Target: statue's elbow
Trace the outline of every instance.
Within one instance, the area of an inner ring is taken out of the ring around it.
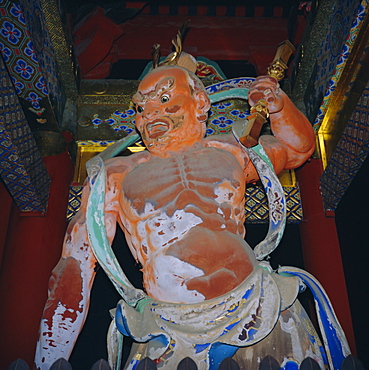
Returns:
[[[285,167],[285,169],[295,169],[301,166],[310,159],[313,154],[315,150],[315,145],[312,147],[307,151],[305,152],[295,152],[291,155],[290,155],[287,163]]]

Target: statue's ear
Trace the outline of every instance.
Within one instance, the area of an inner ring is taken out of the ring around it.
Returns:
[[[206,92],[204,91],[196,91],[195,93],[197,104],[198,114],[201,115],[207,113],[210,108],[210,101]]]

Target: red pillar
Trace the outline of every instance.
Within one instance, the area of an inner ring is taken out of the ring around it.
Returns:
[[[51,185],[47,212],[45,216],[29,216],[20,213],[14,202],[10,213],[0,274],[0,356],[2,368],[6,368],[12,362],[19,358],[23,359],[32,367],[40,320],[47,295],[48,281],[52,270],[60,257],[63,240],[66,228],[66,214],[69,189],[73,174],[73,165],[67,151],[59,155],[44,158],[45,165],[51,178]]]
[[[305,268],[309,272],[317,278],[327,292],[339,321],[344,331],[350,346],[352,353],[356,351],[354,334],[342,260],[340,247],[334,217],[327,217],[324,208],[320,188],[320,178],[322,174],[322,164],[320,159],[312,159],[296,172],[300,188],[304,220],[301,224],[300,228]]]

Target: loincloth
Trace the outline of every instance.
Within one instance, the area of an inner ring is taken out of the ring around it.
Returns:
[[[175,368],[183,358],[189,357],[197,363],[199,369],[207,369],[216,368],[224,358],[234,355],[239,347],[251,346],[265,338],[273,329],[280,318],[280,309],[293,304],[298,292],[298,281],[293,278],[276,277],[268,270],[260,267],[266,264],[261,263],[247,279],[235,289],[223,296],[196,304],[181,304],[161,302],[153,300],[146,305],[141,314],[123,301],[119,303],[116,314],[116,324],[120,332],[132,337],[135,341],[146,344],[135,346],[128,369],[143,357],[149,357],[158,362],[158,368]],[[289,289],[280,289],[280,279],[284,280],[284,287]]]

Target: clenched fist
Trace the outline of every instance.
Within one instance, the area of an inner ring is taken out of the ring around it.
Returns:
[[[264,99],[268,105],[268,109],[269,113],[276,113],[282,110],[284,104],[284,100],[285,94],[280,88],[278,81],[274,77],[266,76],[258,76],[252,84],[249,91],[249,102],[250,106],[255,105],[259,100]]]

